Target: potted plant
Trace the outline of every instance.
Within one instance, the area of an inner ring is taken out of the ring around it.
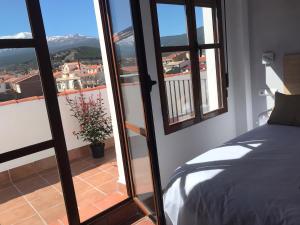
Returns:
[[[70,111],[72,112],[71,116],[75,117],[79,123],[80,130],[76,131],[73,131],[73,133],[78,139],[82,138],[86,142],[90,143],[90,147],[94,158],[100,158],[104,156],[105,140],[111,137],[112,131],[111,119],[105,111],[103,100],[100,94],[95,98],[93,96],[85,97],[81,91],[79,97],[75,97],[74,99],[69,98],[69,96],[66,97],[67,103],[70,107]]]

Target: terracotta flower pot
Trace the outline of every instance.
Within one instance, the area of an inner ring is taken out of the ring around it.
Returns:
[[[93,158],[100,158],[104,157],[104,153],[105,143],[101,143],[99,144],[90,144],[90,148],[92,153]]]

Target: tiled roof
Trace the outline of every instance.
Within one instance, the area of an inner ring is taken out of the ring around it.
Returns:
[[[173,74],[165,74],[164,77],[167,78],[179,76],[191,75],[191,74],[190,70],[189,72],[185,72]]]
[[[27,102],[44,99],[44,96],[31,96],[33,97],[22,98],[24,99],[13,100],[2,102],[0,102],[0,107],[3,106],[5,106],[15,104]],[[82,93],[86,92],[90,92],[90,91],[106,89],[106,85],[102,85],[97,87],[91,88],[87,88],[80,90],[66,91],[59,93],[58,92],[58,96],[65,96],[73,94],[76,94],[82,92]]]
[[[26,75],[18,77],[12,78],[6,81],[7,82],[14,83],[18,83],[26,80],[31,78],[35,76],[38,76],[38,74],[29,74],[27,75]]]

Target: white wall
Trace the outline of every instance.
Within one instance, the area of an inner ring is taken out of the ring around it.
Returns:
[[[1,139],[0,146],[0,154],[13,150],[52,139],[44,99],[39,99],[25,102],[10,104],[11,105],[0,106],[0,135]],[[59,96],[58,98],[65,136],[67,146],[68,150],[84,146],[88,144],[83,142],[82,140],[78,140],[72,133],[74,131],[79,129],[78,124],[75,118],[70,116],[70,109],[66,102],[66,96]],[[0,164],[0,172],[6,170],[20,166],[54,155],[54,150],[51,150],[31,155],[15,160]],[[104,101],[105,108],[109,111],[109,108],[106,89],[100,89],[101,95]],[[87,97],[92,95],[95,96],[99,94],[99,90],[87,92],[83,93]],[[73,99],[77,94],[72,94],[68,96]]]
[[[159,93],[159,89],[157,85],[153,87],[152,98],[152,103],[153,107],[157,141],[161,177],[163,186],[167,184],[169,177],[178,166],[213,147],[217,146],[230,139],[236,136],[237,130],[241,133],[248,130],[248,120],[251,120],[251,115],[247,114],[247,104],[242,103],[247,100],[249,96],[248,89],[248,80],[249,71],[244,69],[244,64],[247,64],[248,56],[242,50],[247,49],[249,42],[240,40],[237,44],[236,41],[244,37],[244,31],[243,24],[238,22],[243,19],[242,12],[237,13],[242,7],[239,0],[226,0],[229,11],[227,13],[232,23],[228,29],[231,33],[230,38],[232,38],[229,44],[230,52],[230,83],[228,103],[229,103],[229,112],[217,117],[169,135],[164,135],[163,123]],[[150,12],[149,5],[149,1],[141,1],[141,5],[143,20],[144,34],[146,46],[146,54],[149,73],[154,80],[157,80],[157,74],[156,63]],[[237,100],[243,105],[235,106]],[[241,123],[243,125],[236,127],[237,123]]]
[[[236,130],[238,135],[244,133],[253,128],[252,107],[252,89],[251,84],[250,61],[249,33],[248,18],[248,0],[226,0],[227,29],[227,33],[229,60],[229,73],[233,77],[230,81],[230,87],[234,87],[234,94],[233,96],[235,104],[235,108]]]
[[[0,93],[2,93],[6,92],[6,84],[4,83],[0,83]]]
[[[258,115],[273,106],[273,97],[260,97],[258,94],[259,90],[264,89],[275,89],[282,90],[283,65],[283,55],[289,53],[300,53],[300,31],[299,27],[300,15],[300,0],[250,0],[249,5],[250,42],[251,56],[251,67],[253,96],[253,112],[254,124],[256,125]],[[266,51],[273,51],[275,54],[275,60],[274,64],[266,68],[261,62],[262,53]]]

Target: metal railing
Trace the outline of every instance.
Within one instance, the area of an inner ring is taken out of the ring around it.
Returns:
[[[167,97],[168,105],[169,119],[169,123],[172,124],[195,117],[194,101],[193,94],[193,87],[191,79],[171,79],[165,80],[166,93]],[[202,97],[202,105],[205,106],[208,104],[207,81],[207,79],[201,79]]]

